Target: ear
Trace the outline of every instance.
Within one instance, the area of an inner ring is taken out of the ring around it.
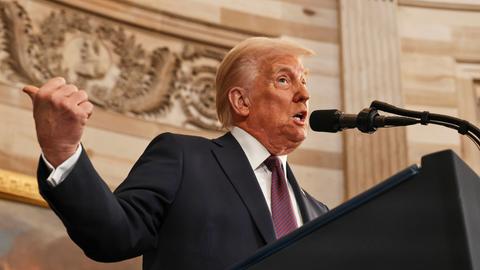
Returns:
[[[242,117],[246,117],[249,115],[250,109],[250,102],[249,98],[247,94],[247,90],[243,88],[239,87],[234,87],[229,90],[228,97],[230,104],[232,109],[235,114]]]

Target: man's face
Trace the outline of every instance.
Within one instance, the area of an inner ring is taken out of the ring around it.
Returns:
[[[255,134],[253,135],[273,154],[279,155],[289,153],[299,146],[306,136],[306,122],[308,110],[308,104],[309,94],[306,85],[306,76],[304,68],[298,57],[291,55],[283,55],[268,58],[259,65],[259,72],[254,82],[253,87],[249,92],[249,96],[251,104],[247,124]]]

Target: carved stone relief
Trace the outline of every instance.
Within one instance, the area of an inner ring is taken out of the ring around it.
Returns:
[[[53,76],[61,76],[88,92],[92,102],[99,107],[150,121],[185,127],[215,130],[220,128],[215,109],[215,93],[214,84],[216,67],[225,53],[225,49],[193,43],[174,37],[158,38],[150,45],[139,39],[136,32],[125,26],[92,15],[66,9],[49,10],[41,19],[33,20],[22,1],[0,1],[1,12],[0,29],[1,50],[0,55],[1,67],[0,81],[7,83],[20,83],[40,85]]]

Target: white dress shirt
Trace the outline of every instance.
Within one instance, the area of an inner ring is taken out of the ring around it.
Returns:
[[[256,177],[271,214],[271,172],[263,162],[271,155],[265,147],[254,137],[239,127],[235,127],[230,131],[234,137],[238,142],[246,155],[249,162]],[[73,169],[83,150],[80,144],[75,153],[56,168],[51,165],[42,153],[42,158],[51,172],[47,180],[50,185],[54,187],[58,185],[65,180],[65,179]],[[298,205],[295,198],[291,185],[287,182],[288,190],[296,221],[299,227],[303,224]],[[284,169],[285,179],[287,179],[286,170],[287,155],[278,156]]]
[[[271,214],[271,181],[272,173],[263,162],[271,155],[265,147],[254,137],[239,127],[233,127],[231,131],[232,134],[239,143],[245,153],[259,184]],[[287,184],[290,199],[297,224],[299,227],[303,224],[298,205],[291,186],[287,179],[286,170],[287,155],[278,156],[281,162]]]
[[[50,185],[54,187],[60,184],[69,174],[73,169],[81,154],[82,150],[82,146],[80,145],[79,145],[75,153],[56,168],[53,167],[46,158],[42,152],[41,156],[47,167],[52,171],[47,179],[47,181]]]

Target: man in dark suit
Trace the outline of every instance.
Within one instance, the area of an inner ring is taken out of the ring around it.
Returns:
[[[38,140],[42,149],[38,172],[40,192],[65,225],[70,236],[84,251],[87,256],[99,261],[116,261],[143,255],[143,269],[224,269],[254,253],[259,248],[275,240],[328,211],[326,207],[314,199],[300,188],[286,161],[286,155],[296,149],[305,138],[309,94],[306,87],[306,73],[299,58],[312,52],[295,44],[277,39],[251,38],[240,43],[229,52],[218,68],[216,84],[217,92],[217,108],[220,121],[231,131],[219,138],[211,140],[203,138],[165,133],[158,136],[152,141],[132,169],[125,181],[112,193],[94,169],[80,143],[84,127],[93,109],[85,92],[59,78],[52,79],[40,88],[28,85],[23,89],[32,98]]]

